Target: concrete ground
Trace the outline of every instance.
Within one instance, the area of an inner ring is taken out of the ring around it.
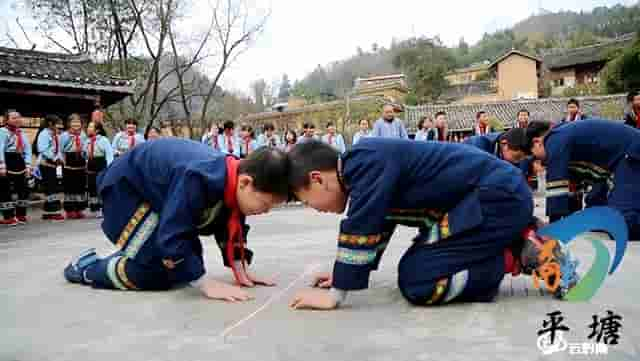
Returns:
[[[287,305],[294,292],[310,282],[312,272],[330,269],[335,252],[338,216],[321,214],[307,209],[285,209],[251,219],[250,245],[256,252],[255,270],[261,274],[276,276],[278,287],[252,289],[255,299],[247,303],[231,304],[204,299],[193,288],[179,289],[168,292],[123,292],[98,290],[66,283],[61,271],[72,256],[89,247],[96,247],[104,255],[112,250],[96,220],[69,221],[61,224],[49,224],[38,221],[14,229],[0,229],[0,263],[4,268],[0,282],[0,360],[14,361],[123,360],[309,360],[574,360],[598,358],[604,360],[640,360],[640,284],[635,277],[640,270],[640,244],[631,244],[619,271],[609,278],[597,296],[585,304],[558,301],[534,289],[529,277],[506,278],[496,303],[460,304],[429,308],[410,306],[401,296],[396,285],[396,266],[403,252],[409,245],[413,230],[400,227],[383,259],[380,270],[373,273],[370,290],[350,294],[346,306],[336,311],[291,311]],[[609,309],[622,316],[619,344],[610,347],[607,355],[574,356],[567,350],[545,357],[536,346],[537,336],[547,313],[560,310],[570,331],[563,336],[569,342],[587,342],[593,314],[604,316]],[[231,280],[230,272],[222,268],[219,253],[213,240],[205,238],[209,273],[220,280]],[[578,242],[575,249],[589,264],[591,251],[588,242]]]

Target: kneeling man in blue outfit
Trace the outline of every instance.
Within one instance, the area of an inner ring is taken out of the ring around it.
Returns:
[[[128,290],[166,290],[176,285],[189,283],[198,288],[209,298],[239,301],[250,299],[250,295],[239,286],[274,285],[271,281],[260,278],[248,271],[247,266],[253,260],[253,254],[246,246],[246,238],[249,227],[245,221],[246,216],[268,212],[273,206],[286,201],[288,193],[286,177],[288,164],[285,153],[275,148],[261,148],[242,160],[217,152],[212,152],[209,147],[192,141],[174,138],[166,138],[151,142],[147,142],[122,155],[100,174],[98,181],[99,194],[104,201],[104,218],[101,229],[118,250],[107,258],[99,258],[93,249],[83,252],[68,265],[64,273],[68,281],[105,289]],[[198,236],[214,234],[226,266],[232,269],[238,286],[216,281],[206,276],[202,244]]]

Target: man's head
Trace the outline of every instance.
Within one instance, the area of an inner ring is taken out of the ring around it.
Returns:
[[[226,133],[228,135],[232,135],[233,131],[235,127],[235,123],[232,121],[226,121],[225,123],[224,121],[223,127],[224,133]]]
[[[271,137],[273,134],[275,130],[274,125],[270,123],[266,123],[268,124],[265,124],[263,130],[267,137]]]
[[[219,134],[219,126],[217,122],[212,122],[210,125],[210,131],[213,136],[214,134],[214,136]]]
[[[430,117],[425,116],[423,117],[422,117],[418,125],[418,129],[423,130],[431,129],[433,127],[433,123]]]
[[[536,121],[530,123],[526,129],[527,143],[527,147],[537,160],[545,160],[546,154],[544,144],[544,138],[551,129],[551,124],[548,122]]]
[[[290,144],[295,144],[297,140],[297,136],[296,132],[292,129],[288,129],[286,132],[285,137],[285,141]]]
[[[138,123],[135,119],[131,118],[130,118],[125,121],[125,128],[128,133],[132,134],[136,132],[137,130]]]
[[[361,119],[359,123],[359,129],[364,132],[368,130],[369,128],[369,123],[368,119]]]
[[[629,104],[630,104],[632,108],[636,110],[640,109],[640,91],[636,90],[635,90],[628,93],[627,100]]]
[[[526,129],[522,128],[514,128],[501,135],[499,143],[500,151],[504,160],[513,163],[517,163],[527,157],[529,150],[527,147],[528,143]]]
[[[331,122],[330,122],[328,123],[327,124],[327,133],[331,135],[334,135],[336,133],[336,129],[335,125]]]
[[[572,116],[578,113],[580,109],[580,104],[578,100],[573,98],[569,100],[567,104],[567,110],[568,114]]]
[[[309,137],[313,137],[315,134],[315,124],[311,123],[308,126],[307,130],[307,134]]]
[[[76,113],[74,113],[69,116],[68,121],[68,125],[69,129],[75,131],[79,131],[82,127],[82,121],[80,115]]]
[[[288,183],[291,190],[300,201],[321,212],[342,213],[346,206],[347,196],[337,176],[338,153],[332,146],[318,141],[311,141],[296,145],[288,154],[289,164],[289,179]]]
[[[253,130],[251,126],[247,125],[243,125],[241,128],[241,136],[243,139],[247,139],[251,138]]]
[[[288,197],[289,191],[287,182],[288,168],[288,163],[286,155],[283,151],[273,148],[263,147],[251,153],[247,158],[240,161],[238,172],[237,199],[239,208],[244,215],[255,215],[265,213],[276,205],[286,201]]]
[[[517,117],[518,123],[523,124],[528,124],[529,117],[530,115],[528,110],[526,109],[522,109],[518,112]]]
[[[383,118],[385,121],[392,122],[395,116],[395,110],[393,105],[391,104],[385,104],[383,107]]]
[[[486,125],[488,125],[489,121],[489,119],[487,113],[484,111],[480,111],[476,114],[476,118],[479,124]]]
[[[5,121],[7,125],[14,127],[20,127],[21,125],[22,119],[21,115],[18,111],[14,109],[11,109],[7,111]]]

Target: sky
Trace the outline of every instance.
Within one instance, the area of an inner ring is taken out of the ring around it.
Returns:
[[[247,0],[255,14],[270,13],[264,32],[234,64],[222,78],[222,87],[250,93],[250,82],[262,78],[269,84],[277,83],[285,72],[293,80],[302,78],[319,64],[323,65],[346,58],[356,53],[357,46],[368,51],[373,43],[388,47],[393,38],[400,40],[415,36],[439,36],[446,45],[455,46],[461,37],[471,44],[479,40],[485,32],[491,32],[508,27],[538,12],[540,8],[551,11],[568,10],[589,10],[598,6],[609,6],[620,3],[628,5],[637,3],[637,0],[485,0],[481,1],[457,0],[436,1],[430,0],[396,0],[392,1],[370,0]],[[191,17],[182,27],[186,35],[200,24],[206,24],[210,0],[195,0]],[[5,32],[6,27],[14,28],[16,12],[9,4],[12,0],[0,0],[0,31]],[[205,68],[204,72],[213,77],[214,67]]]

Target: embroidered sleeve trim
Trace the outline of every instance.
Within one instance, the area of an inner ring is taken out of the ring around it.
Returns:
[[[136,211],[133,216],[125,227],[117,241],[116,246],[121,249],[122,249],[131,236],[133,232],[142,219],[150,209],[150,203],[143,203]]]
[[[444,296],[447,289],[447,287],[449,283],[448,278],[442,278],[436,282],[435,288],[430,298],[426,303],[427,305],[431,305],[436,303],[440,301]]]
[[[548,198],[554,197],[563,196],[571,194],[571,193],[568,187],[560,187],[562,188],[557,188],[545,191],[545,197]]]
[[[355,250],[347,248],[339,247],[336,260],[341,263],[352,265],[360,265],[358,266],[366,265],[372,263],[375,259],[377,255],[377,250]]]
[[[564,187],[568,187],[569,185],[569,180],[560,180],[556,181],[548,182],[546,183],[546,187],[547,189],[551,188]]]
[[[375,245],[379,242],[381,238],[381,234],[367,235],[359,235],[347,234],[341,233],[338,238],[339,244],[357,246],[370,246]]]

